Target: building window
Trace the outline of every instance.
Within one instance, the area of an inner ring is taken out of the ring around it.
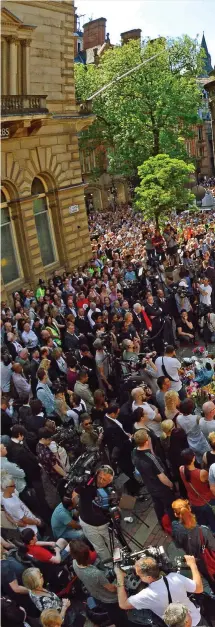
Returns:
[[[201,141],[203,140],[203,134],[202,127],[198,127],[198,140]]]
[[[13,223],[10,208],[9,210],[7,199],[5,193],[1,190],[1,259],[2,277],[5,285],[19,278],[22,274],[20,261],[19,260],[15,229]]]
[[[33,198],[33,207],[38,238],[42,260],[44,266],[47,266],[53,263],[57,260],[57,256],[55,243],[53,226],[47,199],[43,182],[39,177],[35,177],[32,184],[32,196],[37,195],[37,198]]]

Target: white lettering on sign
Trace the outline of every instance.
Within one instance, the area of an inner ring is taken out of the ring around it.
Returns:
[[[4,128],[6,127],[1,127],[1,139],[4,139],[9,138],[10,134],[10,132],[8,127]]]
[[[73,205],[69,207],[69,214],[73,214],[78,212],[79,210],[79,205]]]

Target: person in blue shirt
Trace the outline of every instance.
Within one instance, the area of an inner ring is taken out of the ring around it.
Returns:
[[[78,521],[78,515],[75,506],[74,500],[64,496],[61,503],[57,506],[53,512],[51,519],[51,525],[53,534],[55,539],[63,538],[69,541],[76,539],[83,539],[84,535],[80,525]]]
[[[136,278],[136,274],[131,264],[130,264],[127,269],[124,276],[125,281],[135,281],[137,277]]]

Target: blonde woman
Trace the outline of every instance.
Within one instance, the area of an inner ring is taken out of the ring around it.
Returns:
[[[177,392],[173,390],[169,390],[169,391],[165,393],[164,399],[165,405],[165,415],[167,419],[171,420],[175,423],[177,416],[179,413],[179,409],[180,401],[179,396]]]
[[[52,608],[61,611],[65,607],[64,616],[66,611],[70,605],[70,601],[68,599],[64,599],[63,602],[61,600],[55,593],[45,589],[44,587],[44,579],[41,571],[37,568],[32,567],[25,570],[22,576],[23,585],[28,589],[30,598],[39,611]]]
[[[45,589],[44,587],[44,579],[41,571],[37,568],[32,567],[24,571],[22,578],[24,586],[28,589],[30,598],[40,612],[44,610],[57,610],[63,622],[65,618],[65,625],[69,625],[73,624],[78,627],[83,627],[85,621],[85,617],[79,614],[76,614],[70,607],[70,600],[65,598],[61,600],[55,593]]]

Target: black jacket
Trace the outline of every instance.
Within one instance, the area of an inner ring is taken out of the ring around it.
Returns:
[[[79,348],[79,339],[77,330],[76,329],[74,334],[67,332],[66,331],[64,338],[64,343],[65,351],[74,350],[78,348]]]
[[[41,479],[40,472],[40,468],[36,457],[30,450],[25,442],[22,444],[11,441],[8,450],[8,460],[15,463],[23,469],[25,473],[28,485],[31,486],[34,481],[40,481]]]
[[[75,325],[79,332],[80,333],[86,336],[88,335],[86,334],[91,332],[91,329],[88,320],[85,318],[80,318],[78,315],[75,320]]]
[[[31,384],[31,385],[34,398],[36,395],[36,389],[38,381],[37,378],[37,371],[39,367],[39,363],[34,359],[32,359],[30,363]]]
[[[133,324],[138,334],[147,330],[147,327],[143,316],[141,311],[138,315],[133,311]]]
[[[11,436],[12,418],[8,415],[6,411],[2,410],[1,411],[1,435],[6,435]]]

